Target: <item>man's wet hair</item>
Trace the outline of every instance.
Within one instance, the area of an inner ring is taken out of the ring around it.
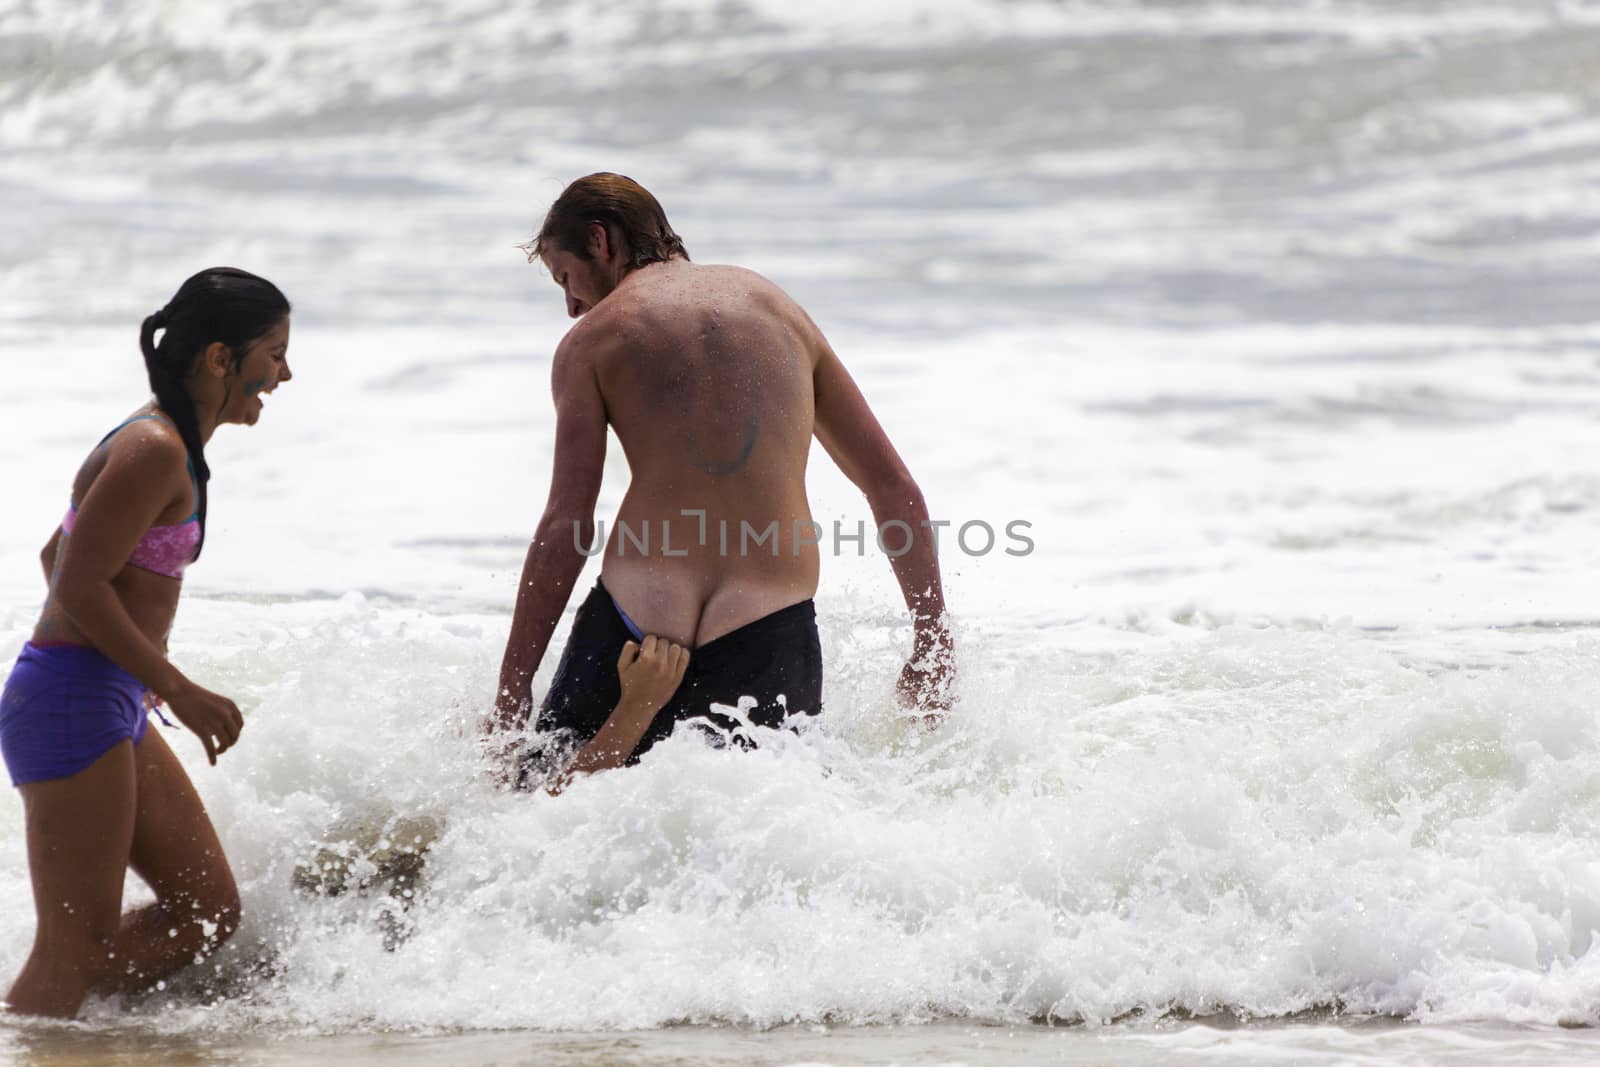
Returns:
[[[634,269],[675,258],[690,259],[681,238],[674,232],[655,196],[629,177],[609,172],[598,172],[572,182],[553,203],[537,235],[522,247],[531,262],[547,252],[557,249],[589,260],[588,228],[593,222],[605,226],[613,241],[620,240],[626,247],[629,265]]]

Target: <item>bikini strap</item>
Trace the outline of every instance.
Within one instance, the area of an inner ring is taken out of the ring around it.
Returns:
[[[96,449],[104,447],[109,440],[123,429],[135,422],[149,420],[159,420],[173,426],[170,419],[160,413],[149,413],[133,416],[121,423],[104,436],[97,445]],[[191,481],[196,509],[184,522],[196,521],[199,517],[198,507],[200,496],[200,491],[198,479],[192,456],[186,455],[186,466]]]
[[[104,446],[110,439],[123,429],[135,422],[156,419],[166,422],[171,422],[159,414],[149,413],[131,417],[118,425],[105,435],[96,446],[97,449]]]
[[[184,522],[198,521],[199,515],[200,487],[192,456],[186,456],[186,465],[191,482],[194,496],[195,510]]]

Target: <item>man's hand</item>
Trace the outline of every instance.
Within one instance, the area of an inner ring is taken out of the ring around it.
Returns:
[[[938,726],[951,703],[955,677],[953,640],[947,625],[942,620],[917,627],[912,655],[901,671],[897,685],[897,694],[902,706],[919,712],[925,725],[931,728]]]
[[[499,786],[508,787],[514,784],[517,774],[517,756],[523,751],[524,739],[521,728],[531,714],[531,699],[518,700],[503,691],[497,695],[495,708],[482,722],[480,734],[480,747],[490,778]]]
[[[509,687],[503,687],[497,695],[494,710],[483,723],[482,732],[486,738],[493,738],[496,734],[513,732],[521,728],[531,713],[531,694],[518,695]]]
[[[642,643],[626,642],[617,664],[621,688],[621,698],[616,710],[625,714],[650,719],[670,700],[684,677],[690,658],[689,650],[664,638],[649,634]]]

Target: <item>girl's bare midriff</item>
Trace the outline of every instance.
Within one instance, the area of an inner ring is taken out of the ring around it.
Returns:
[[[796,308],[772,285],[746,270],[675,263],[658,265],[607,301],[607,328],[617,330],[623,341],[595,367],[609,417],[631,467],[631,485],[608,534],[601,580],[640,629],[697,647],[777,610],[811,598],[817,590],[820,560],[804,483],[814,418],[812,374],[815,362]]]
[[[164,648],[175,618],[181,587],[181,580],[157,574],[130,565],[124,567],[112,581],[112,588],[135,625],[158,648]],[[33,642],[56,642],[89,646],[93,643],[79,630],[56,602],[52,578],[52,589],[32,636]],[[65,549],[65,537],[57,553],[57,572],[61,554]]]

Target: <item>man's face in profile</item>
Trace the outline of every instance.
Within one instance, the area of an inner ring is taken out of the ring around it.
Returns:
[[[563,291],[568,315],[574,319],[582,316],[603,298],[606,292],[601,290],[595,277],[597,264],[576,254],[562,250],[555,250],[541,254],[540,258],[554,281]]]
[[[622,276],[622,257],[604,227],[596,224],[590,226],[588,257],[556,247],[540,252],[540,258],[556,284],[562,288],[569,316],[576,319],[591,309],[615,289]]]

